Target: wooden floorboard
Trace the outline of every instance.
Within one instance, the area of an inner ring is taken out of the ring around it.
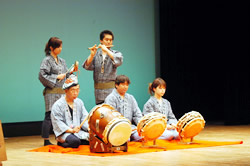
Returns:
[[[199,166],[207,165],[211,166],[218,165],[222,166],[227,165],[241,166],[250,165],[250,125],[229,126],[219,125],[207,125],[203,131],[193,139],[199,140],[222,141],[243,141],[243,144],[201,148],[178,150],[138,154],[132,155],[128,155],[105,157],[78,155],[63,154],[40,152],[26,152],[29,150],[37,148],[42,146],[43,142],[40,136],[33,136],[15,137],[5,138],[6,147],[8,160],[2,162],[3,166],[52,166],[61,165],[59,166],[89,165],[114,166],[112,165],[137,166],[148,166],[152,165],[156,166],[163,165],[173,165],[184,166],[188,165]],[[51,134],[52,142],[56,143],[53,138]]]

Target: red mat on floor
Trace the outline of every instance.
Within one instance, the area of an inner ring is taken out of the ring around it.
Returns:
[[[208,141],[195,140],[193,144],[179,144],[178,141],[172,140],[174,141],[157,140],[156,142],[157,146],[166,147],[166,149],[153,148],[149,148],[141,147],[143,143],[139,142],[128,142],[128,152],[117,151],[113,153],[91,153],[89,149],[89,145],[80,145],[79,148],[64,148],[56,145],[52,145],[46,146],[31,150],[28,151],[31,152],[49,152],[56,153],[75,154],[80,155],[99,156],[103,156],[101,157],[108,156],[125,155],[142,153],[155,152],[173,150],[185,149],[192,148],[197,148],[206,147],[219,146],[228,145],[241,144],[244,142],[242,141],[228,142]],[[148,143],[144,145],[151,145],[154,143],[152,142],[148,142]]]

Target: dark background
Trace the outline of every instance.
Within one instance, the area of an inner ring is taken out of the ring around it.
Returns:
[[[222,123],[226,125],[245,124],[249,124],[250,121],[249,114],[250,105],[249,70],[248,50],[249,46],[249,18],[248,14],[249,8],[249,1],[224,1],[220,0],[216,1],[165,0],[159,0],[160,34],[160,52],[161,76],[167,83],[167,91],[165,96],[171,103],[172,107],[177,119],[187,112],[194,110],[200,112],[208,123]]]

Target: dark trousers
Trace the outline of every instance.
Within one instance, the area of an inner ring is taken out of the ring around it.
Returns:
[[[44,120],[42,124],[42,138],[49,138],[49,134],[50,134],[52,128],[52,124],[50,114],[51,116],[51,111],[47,112],[45,112],[45,116]]]
[[[69,147],[74,148],[78,148],[80,144],[81,145],[89,145],[89,141],[83,140],[82,140],[73,134],[72,134],[68,136],[67,137],[64,143],[62,143],[58,142],[58,145],[63,147],[65,148]]]

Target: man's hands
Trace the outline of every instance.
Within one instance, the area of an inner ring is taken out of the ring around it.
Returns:
[[[73,128],[73,133],[78,133],[80,131],[80,127],[78,126],[77,126]]]
[[[68,129],[66,132],[69,133],[78,133],[80,131],[80,127],[78,126],[76,126],[76,127]]]
[[[92,47],[88,48],[90,51],[90,56],[93,57],[94,57],[96,53],[98,48],[100,48],[98,47],[100,46],[96,47],[97,45],[96,44]]]

